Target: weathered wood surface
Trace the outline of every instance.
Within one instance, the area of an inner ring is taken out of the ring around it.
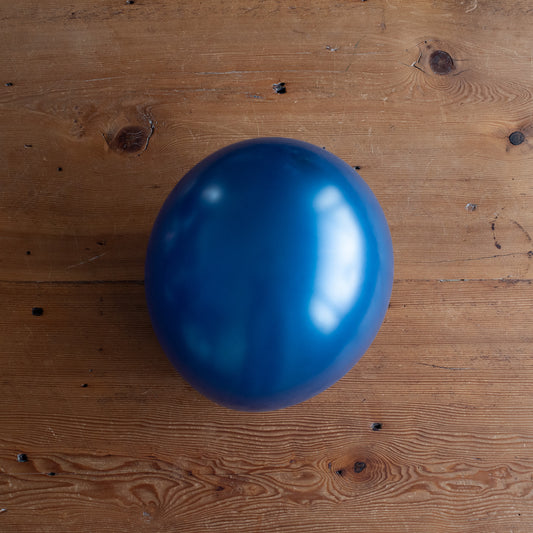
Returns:
[[[102,2],[23,1],[0,5],[0,108],[3,120],[0,135],[0,328],[0,531],[5,532],[281,532],[486,533],[533,532],[533,349],[531,265],[533,261],[532,96],[533,2],[387,0],[282,2],[278,1]],[[215,149],[243,138],[274,135],[295,137],[323,146],[357,167],[381,201],[391,227],[396,253],[396,281],[388,317],[373,346],[357,366],[334,387],[308,402],[277,413],[243,415],[215,406],[192,390],[169,365],[152,332],[143,297],[143,261],[150,227],[165,196],[188,169]],[[284,81],[288,92],[276,95],[271,85]]]

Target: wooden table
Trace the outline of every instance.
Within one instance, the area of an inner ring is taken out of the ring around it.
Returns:
[[[112,1],[4,0],[0,13],[1,72],[0,295],[0,532],[292,532],[532,533],[533,529],[533,394],[532,323],[533,1],[474,0],[312,0]],[[151,225],[166,195],[189,168],[214,150],[235,141],[258,136],[288,136],[319,144],[358,168],[379,199],[390,223],[396,254],[395,286],[387,318],[372,348],[344,379],[316,398],[284,411],[247,415],[218,407],[199,395],[171,368],[151,329],[143,293],[143,261]],[[286,92],[272,90],[281,81]]]

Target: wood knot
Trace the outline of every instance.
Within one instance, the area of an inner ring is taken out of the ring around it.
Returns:
[[[439,75],[446,75],[456,68],[455,67],[453,59],[449,53],[445,51],[441,50],[436,50],[430,55],[429,62],[430,66],[433,72]]]
[[[509,136],[509,142],[513,145],[519,145],[523,143],[525,139],[525,135],[520,131],[513,131]]]
[[[123,127],[108,143],[110,148],[118,152],[133,153],[143,150],[146,146],[150,132],[141,126],[135,126],[135,125]]]
[[[358,461],[358,462],[355,463],[353,469],[355,474],[356,473],[361,473],[366,467],[367,466],[366,463]]]

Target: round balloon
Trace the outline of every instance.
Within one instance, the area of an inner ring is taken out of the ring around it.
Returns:
[[[371,344],[383,321],[391,294],[393,275],[393,253],[391,239],[385,216],[374,194],[353,168],[326,150],[305,142],[282,138],[259,138],[232,144],[207,157],[184,176],[169,195],[154,224],[147,252],[145,279],[146,296],[153,327],[166,354],[185,379],[208,398],[232,409],[258,411],[274,410],[299,403],[326,389],[349,371]]]

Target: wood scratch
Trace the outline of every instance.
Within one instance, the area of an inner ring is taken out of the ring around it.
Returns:
[[[451,370],[455,371],[460,370],[470,370],[473,368],[469,367],[454,367],[442,366],[433,364],[423,363],[415,363],[422,366],[427,366],[433,368]]]
[[[33,330],[27,325],[25,325],[25,329],[26,329],[28,333],[26,338],[29,340],[33,335]]]
[[[122,77],[124,76],[114,76],[110,77],[95,78],[84,80],[86,82],[105,81],[120,79],[124,78]]]
[[[145,145],[143,149],[138,155],[139,156],[147,150],[150,140],[155,130],[155,126],[152,120],[150,119],[148,119],[148,121],[150,125],[150,132],[147,137]]]
[[[427,74],[426,71],[419,66],[420,61],[422,58],[422,50],[420,47],[421,42],[417,45],[419,48],[419,54],[418,58],[409,65],[402,63],[405,66],[409,66],[418,70],[424,73],[425,74]]]
[[[486,259],[490,259],[500,257],[504,257],[522,255],[526,255],[531,258],[532,252],[530,251],[526,252],[518,252],[503,254],[497,254],[488,256],[484,256],[475,258],[461,259],[461,258],[445,260],[433,261],[425,261],[419,262],[424,264],[447,263],[463,262],[472,261],[477,261]]]
[[[260,137],[260,131],[258,119],[255,109],[254,105],[255,104],[251,103],[251,107],[255,125],[256,125],[256,129],[257,137]]]
[[[361,39],[359,39],[354,46],[352,54],[352,59],[351,60],[345,69],[345,72],[347,72],[350,68],[354,60],[354,58],[353,56],[355,56],[357,49],[358,46],[361,41]]]
[[[478,0],[473,0],[472,4],[465,10],[465,13],[470,13],[477,9],[478,5]]]
[[[67,270],[70,269],[92,262],[106,254],[108,252],[104,252],[100,254],[99,254],[88,259],[72,265],[67,266],[66,268]]]
[[[528,241],[528,242],[532,242],[532,239],[529,233],[521,224],[516,221],[511,219],[511,221],[514,225],[518,227],[518,229],[522,231],[526,237]]]

